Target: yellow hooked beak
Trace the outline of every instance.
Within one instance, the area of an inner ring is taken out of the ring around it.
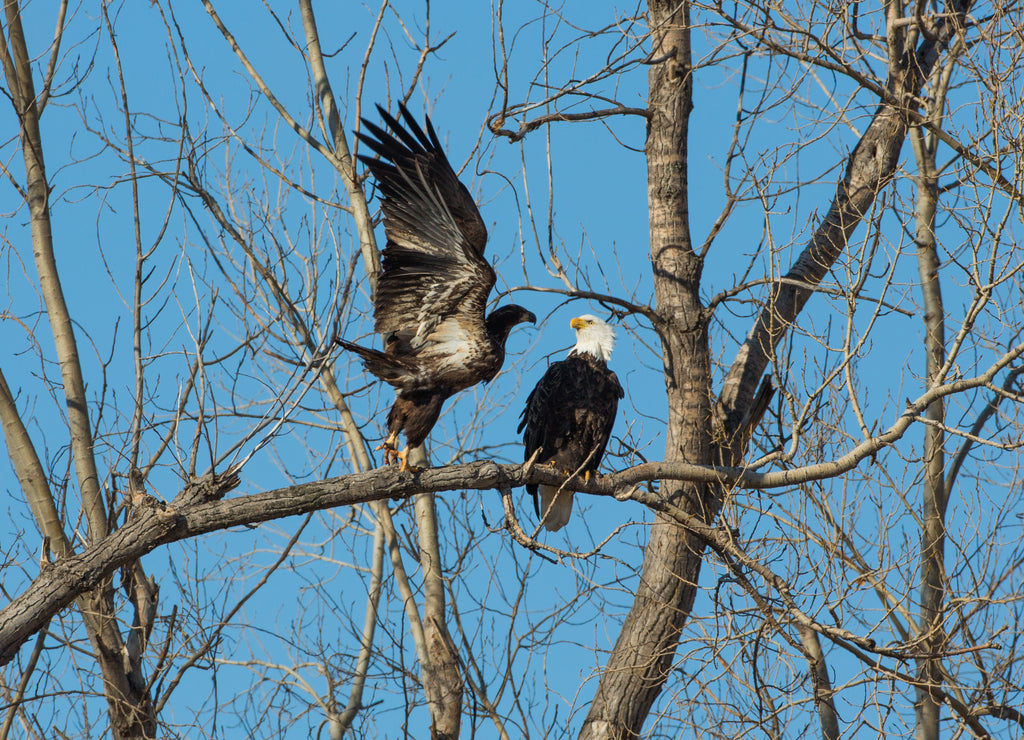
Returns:
[[[575,330],[579,330],[585,328],[587,325],[587,321],[583,319],[578,317],[574,318],[570,321],[570,326]]]

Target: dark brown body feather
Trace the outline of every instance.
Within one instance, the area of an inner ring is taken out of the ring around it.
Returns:
[[[582,473],[596,471],[601,461],[615,421],[618,401],[625,395],[615,373],[608,369],[605,361],[591,355],[574,353],[565,359],[551,364],[528,398],[517,430],[524,433],[524,459],[528,460],[539,450],[536,463],[553,465],[563,471],[572,472],[578,470]],[[538,485],[527,485],[527,491],[532,494],[537,505]],[[546,513],[538,509],[538,516]],[[571,510],[571,497],[567,503]]]
[[[401,106],[402,123],[377,107],[391,133],[363,119],[366,134],[357,135],[380,158],[360,157],[373,174],[381,194],[386,239],[374,303],[375,329],[384,336],[384,352],[341,341],[341,346],[360,355],[368,371],[397,388],[398,394],[388,417],[387,449],[394,450],[400,432],[405,431],[408,447],[421,445],[438,419],[444,400],[462,389],[493,378],[503,365],[505,343],[511,328],[519,322],[536,320],[532,313],[517,305],[504,306],[485,317],[486,302],[497,277],[483,256],[488,233],[475,203],[451,167],[428,118],[424,130],[405,108]]]

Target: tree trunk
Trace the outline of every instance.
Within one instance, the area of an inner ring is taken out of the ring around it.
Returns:
[[[692,107],[689,5],[657,0],[649,3],[649,17],[653,35],[647,144],[648,182],[652,257],[657,310],[668,326],[662,332],[669,413],[665,459],[670,462],[710,463],[710,365],[707,326],[699,295],[703,261],[692,249],[688,220],[687,145],[689,115]],[[705,543],[666,517],[658,515],[652,529],[636,598],[605,669],[581,733],[580,738],[621,738],[637,736],[668,675],[682,627],[693,604]],[[709,522],[719,506],[705,486],[664,483],[661,493],[692,514]]]
[[[693,251],[689,233],[686,164],[688,116],[692,107],[688,3],[648,2],[652,41],[647,152],[651,243],[657,311],[668,327],[662,333],[669,410],[665,461],[712,462],[713,444],[720,446],[719,460],[731,465],[739,453],[736,433],[752,403],[774,350],[826,274],[845,249],[848,240],[876,198],[895,174],[908,126],[906,105],[913,100],[960,22],[954,15],[939,21],[916,53],[904,46],[905,38],[895,29],[890,42],[890,74],[884,99],[852,154],[829,211],[783,281],[774,285],[765,307],[726,377],[713,420],[708,400],[711,392],[706,321],[699,298],[702,261]],[[652,529],[636,598],[603,673],[579,738],[624,738],[637,736],[667,677],[682,629],[693,606],[705,544],[694,535],[659,515]],[[711,523],[722,505],[719,493],[706,487],[664,484],[661,491],[689,513]],[[970,3],[961,3],[957,10],[965,13]]]
[[[460,736],[464,683],[455,647],[447,626],[445,591],[434,493],[426,493],[415,496],[415,507],[420,550],[419,556],[423,581],[423,631],[427,664],[421,667],[423,685],[431,715],[431,739],[436,740],[454,740]],[[426,468],[429,464],[424,445],[420,445],[409,452],[410,464]]]
[[[923,452],[925,476],[922,493],[922,531],[920,561],[920,652],[936,654],[944,649],[943,607],[946,579],[944,557],[946,504],[945,469],[944,400],[940,398],[927,407],[925,417],[934,423],[925,426]],[[942,381],[940,374],[945,361],[945,315],[939,278],[939,262],[934,231],[938,198],[938,182],[935,167],[934,139],[918,129],[913,136],[918,170],[916,241],[924,314],[926,353],[926,382],[929,387]],[[939,658],[923,658],[918,663],[919,688],[916,704],[916,740],[938,740],[941,703],[928,689],[942,685],[942,664]]]

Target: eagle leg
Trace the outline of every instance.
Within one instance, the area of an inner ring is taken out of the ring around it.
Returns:
[[[414,473],[420,470],[419,466],[410,465],[408,462],[408,456],[411,448],[407,446],[399,452],[395,453],[395,457],[401,462],[399,472],[409,471]]]
[[[375,448],[375,451],[384,449],[384,465],[391,465],[395,460],[403,459],[403,470],[404,468],[404,460],[397,450],[399,432],[396,430],[391,432],[381,445]]]

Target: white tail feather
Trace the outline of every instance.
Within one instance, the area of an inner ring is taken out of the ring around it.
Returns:
[[[559,491],[556,487],[544,485],[538,485],[540,501],[540,512],[544,526],[550,531],[556,531],[567,525],[572,512],[574,492],[566,490]]]

